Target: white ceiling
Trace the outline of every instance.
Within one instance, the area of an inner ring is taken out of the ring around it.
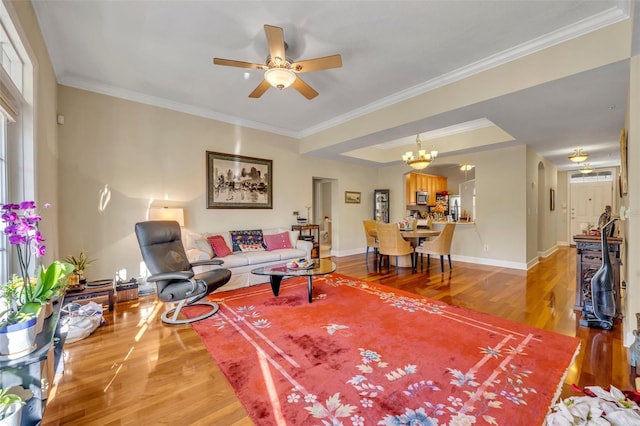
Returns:
[[[203,116],[302,139],[353,118],[425,92],[449,82],[628,18],[630,2],[617,0],[596,1],[534,0],[504,1],[254,1],[57,1],[33,0],[34,6],[59,83]],[[347,141],[318,151],[312,154],[380,166],[392,163],[353,159],[352,150],[382,143],[389,145],[407,144],[413,150],[415,135],[450,126],[462,130],[460,124],[486,117],[514,138],[509,143],[529,145],[564,171],[572,167],[566,156],[576,147],[583,147],[591,156],[589,161],[595,168],[619,164],[619,131],[623,127],[627,100],[629,68],[628,60],[616,63],[429,118],[362,140]],[[340,53],[344,67],[300,75],[321,94],[310,102],[291,88],[285,90],[269,89],[259,100],[247,97],[262,79],[262,71],[212,65],[212,57],[264,63],[268,51],[263,24],[283,27],[289,57],[297,61]],[[451,155],[462,151],[453,148],[443,156]],[[465,147],[462,152],[483,148]]]

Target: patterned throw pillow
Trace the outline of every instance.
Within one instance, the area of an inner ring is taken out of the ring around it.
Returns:
[[[264,234],[264,240],[265,244],[268,251],[279,249],[292,248],[290,239],[289,232],[285,231],[277,234],[270,234],[272,235]]]
[[[225,257],[233,253],[229,249],[223,236],[219,235],[214,235],[207,237],[207,238],[216,257]]]
[[[265,248],[260,244],[241,244],[239,245],[241,252],[248,252],[265,251]]]
[[[264,247],[263,240],[263,235],[262,230],[258,229],[259,230],[246,230],[230,231],[230,234],[233,252],[241,252],[240,244],[249,245],[254,244],[258,244]]]

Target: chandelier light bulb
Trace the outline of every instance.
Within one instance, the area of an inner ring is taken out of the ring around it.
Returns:
[[[589,155],[586,153],[582,152],[582,148],[578,148],[574,150],[574,152],[567,158],[573,162],[574,162],[578,163],[583,162],[588,159]]]

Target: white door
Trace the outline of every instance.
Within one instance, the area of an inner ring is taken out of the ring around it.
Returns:
[[[597,228],[597,224],[599,217],[605,209],[606,205],[612,206],[613,194],[613,186],[611,181],[606,182],[582,183],[574,183],[570,185],[571,199],[571,236],[581,234],[583,227],[590,225],[592,229]]]

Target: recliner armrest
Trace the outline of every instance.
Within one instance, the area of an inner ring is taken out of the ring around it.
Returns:
[[[178,271],[176,272],[170,272],[162,273],[151,275],[147,277],[147,281],[155,282],[156,281],[170,280],[174,279],[189,280],[195,275],[192,271]]]
[[[199,260],[191,262],[190,263],[192,267],[196,266],[213,265],[221,265],[225,262],[219,259],[209,259],[207,260]]]

